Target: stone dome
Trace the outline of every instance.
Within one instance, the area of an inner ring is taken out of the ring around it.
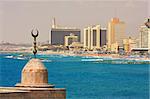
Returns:
[[[21,86],[24,87],[54,87],[53,85],[49,85],[48,82],[48,72],[46,68],[41,61],[42,60],[36,59],[31,59],[25,66],[22,71],[21,83],[17,84],[16,85],[16,86],[21,87]]]

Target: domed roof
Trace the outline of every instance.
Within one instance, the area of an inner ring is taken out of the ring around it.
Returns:
[[[23,69],[23,71],[26,70],[33,70],[31,69],[36,70],[48,70],[46,68],[41,61],[42,60],[36,59],[31,59],[25,66]]]
[[[48,82],[48,72],[46,68],[42,62],[40,61],[42,60],[36,59],[31,59],[25,66],[22,71],[22,74],[21,83],[16,85],[16,86],[31,87],[54,87],[53,85],[49,85]]]

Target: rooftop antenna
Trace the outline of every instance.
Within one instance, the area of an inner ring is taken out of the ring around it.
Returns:
[[[36,42],[36,38],[39,34],[39,31],[36,29],[35,28],[36,33],[35,35],[34,29],[32,29],[31,34],[34,39],[33,44],[34,44],[33,47],[34,49],[33,50],[34,58],[36,58],[37,49]]]
[[[56,25],[55,16],[52,21],[52,28],[56,28]]]

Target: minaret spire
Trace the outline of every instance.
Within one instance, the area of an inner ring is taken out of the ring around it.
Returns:
[[[34,28],[31,32],[32,37],[34,37],[33,45],[34,43],[33,47],[35,48],[33,50],[34,58],[36,58],[37,49],[36,42],[36,38],[39,34],[39,32],[36,28],[36,34],[34,34]]]

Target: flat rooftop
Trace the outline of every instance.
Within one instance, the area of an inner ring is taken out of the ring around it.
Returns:
[[[80,29],[74,28],[52,28],[51,31],[82,31]]]

